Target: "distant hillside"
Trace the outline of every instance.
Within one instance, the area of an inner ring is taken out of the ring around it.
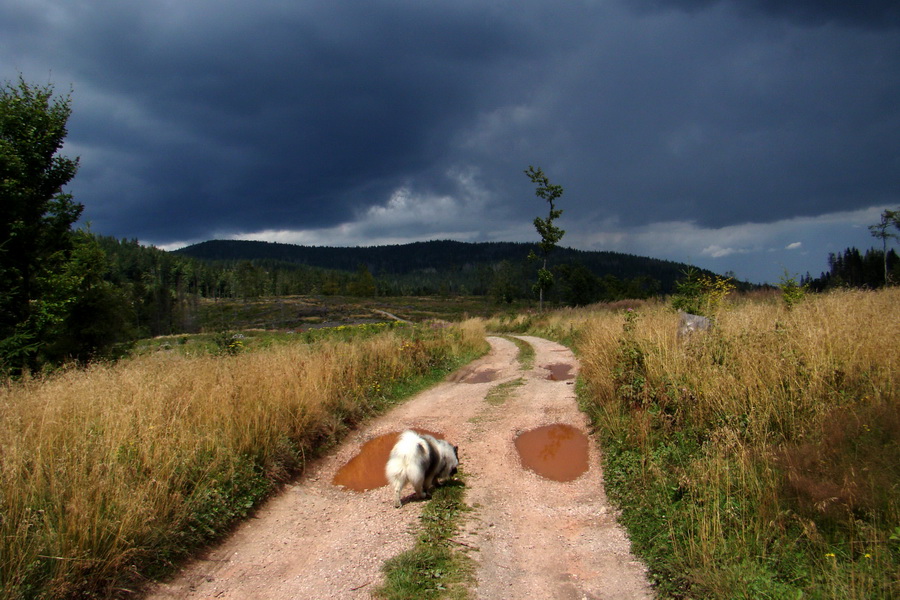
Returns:
[[[364,265],[374,276],[383,279],[404,279],[409,276],[421,276],[425,274],[444,279],[450,283],[464,273],[492,272],[505,260],[519,270],[530,271],[526,259],[529,251],[535,248],[534,244],[503,242],[468,243],[453,241],[438,241],[418,242],[409,244],[366,247],[315,247],[256,241],[212,240],[189,246],[174,252],[206,261],[243,261],[300,265],[318,268],[354,272]],[[666,293],[671,291],[676,280],[682,277],[687,264],[613,252],[584,251],[561,247],[550,254],[550,266],[580,265],[598,277],[612,276],[621,280],[645,278],[659,282],[659,291]]]

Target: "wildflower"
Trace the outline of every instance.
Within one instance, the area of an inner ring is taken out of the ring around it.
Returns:
[[[835,554],[830,552],[828,553],[826,553],[825,556],[827,558],[835,558]]]

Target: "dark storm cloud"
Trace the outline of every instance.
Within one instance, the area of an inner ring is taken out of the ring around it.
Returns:
[[[648,215],[657,220],[691,220],[709,226],[768,221],[890,202],[896,196],[900,175],[890,167],[899,157],[897,134],[900,118],[900,47],[897,35],[881,36],[787,28],[777,23],[751,23],[710,12],[696,15],[666,14],[618,22],[616,27],[607,27],[567,56],[560,75],[551,75],[548,89],[557,91],[535,102],[553,121],[535,123],[528,137],[553,150],[544,155],[575,198],[586,199],[599,216],[617,215],[627,226],[647,221]]]
[[[405,179],[428,169],[443,153],[449,130],[476,108],[491,71],[506,62],[517,63],[542,50],[540,38],[529,39],[529,24],[480,7],[436,8],[418,4],[323,3],[300,8],[278,3],[195,3],[166,10],[161,4],[89,3],[67,12],[63,30],[48,32],[59,50],[77,48],[76,54],[61,58],[80,80],[88,80],[97,93],[122,96],[134,104],[130,122],[87,106],[73,117],[72,132],[83,146],[123,146],[145,158],[138,175],[148,187],[128,194],[146,197],[146,211],[141,226],[145,236],[186,235],[199,218],[206,220],[208,231],[290,224],[294,226],[319,226],[350,217],[359,206],[384,200],[386,194]],[[87,164],[81,177],[91,177]],[[110,205],[109,219],[118,207]]]
[[[760,14],[778,18],[784,18],[798,24],[816,26],[830,23],[864,28],[881,29],[900,27],[900,5],[894,0],[689,0],[634,0],[634,5],[644,10],[651,10],[669,7],[694,13],[718,4],[733,4],[744,12]]]
[[[530,164],[539,165],[566,189],[564,224],[573,240],[611,229],[623,232],[660,223],[689,223],[683,231],[716,238],[700,248],[719,258],[744,252],[711,230],[789,221],[814,228],[820,215],[898,204],[900,197],[900,30],[895,2],[776,2],[772,0],[585,0],[573,3],[460,1],[440,4],[406,0],[215,1],[0,0],[0,77],[54,82],[60,91],[74,90],[67,152],[81,156],[81,170],[71,186],[96,231],[160,244],[269,231],[301,231],[327,243],[341,225],[357,237],[344,242],[392,239],[451,235],[473,239],[534,236],[531,220],[543,208],[522,172]],[[777,238],[783,248],[797,240]]]

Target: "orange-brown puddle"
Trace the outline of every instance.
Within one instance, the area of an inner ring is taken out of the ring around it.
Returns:
[[[550,369],[550,373],[547,377],[547,379],[555,381],[564,381],[574,379],[574,374],[572,374],[572,365],[561,363],[549,365],[546,368]]]
[[[355,491],[366,491],[386,485],[385,467],[391,451],[401,432],[392,432],[372,439],[365,443],[360,449],[359,453],[338,470],[331,483]],[[439,439],[443,437],[439,434],[425,430],[414,428],[419,433],[431,435]]]
[[[588,437],[573,426],[561,424],[553,424],[528,431],[515,438],[515,446],[525,467],[548,479],[563,482],[574,480],[588,470]]]

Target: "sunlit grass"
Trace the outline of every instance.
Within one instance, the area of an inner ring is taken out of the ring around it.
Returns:
[[[349,428],[395,401],[395,391],[414,379],[441,373],[486,350],[482,325],[472,320],[450,328],[404,328],[350,341],[327,340],[315,343],[276,344],[262,350],[220,355],[157,352],[113,365],[96,364],[87,369],[63,371],[45,379],[8,383],[0,392],[0,598],[73,596],[86,591],[105,594],[177,559],[188,550],[221,534],[233,520],[246,514],[279,483],[301,470],[306,458],[338,440]]]
[[[661,595],[701,598],[900,598],[900,407],[896,378],[900,361],[900,289],[874,292],[845,291],[808,297],[790,310],[775,296],[732,298],[718,314],[713,331],[678,340],[676,314],[663,302],[637,302],[506,316],[450,328],[398,326],[380,335],[346,329],[346,338],[243,339],[246,347],[235,353],[156,351],[118,365],[60,372],[46,380],[9,384],[0,391],[0,597],[66,597],[86,588],[104,592],[214,536],[297,469],[313,451],[336,440],[351,425],[390,404],[390,387],[483,348],[483,330],[518,332],[554,338],[573,345],[582,361],[580,403],[591,415],[603,447],[605,480],[610,497],[620,506],[636,551],[649,563]]]
[[[676,338],[677,316],[663,305],[638,307],[632,312],[584,311],[570,319],[576,324],[585,389],[581,403],[591,412],[603,443],[606,482],[612,497],[621,505],[636,548],[650,563],[662,594],[712,598],[887,598],[899,596],[900,538],[900,409],[895,378],[900,369],[900,289],[873,292],[839,292],[808,298],[790,310],[777,301],[738,301],[718,313],[714,330],[682,340]]]
[[[534,347],[525,341],[513,336],[507,336],[507,338],[517,346],[518,350],[517,359],[519,363],[519,368],[523,371],[530,371],[533,367],[536,353]]]

